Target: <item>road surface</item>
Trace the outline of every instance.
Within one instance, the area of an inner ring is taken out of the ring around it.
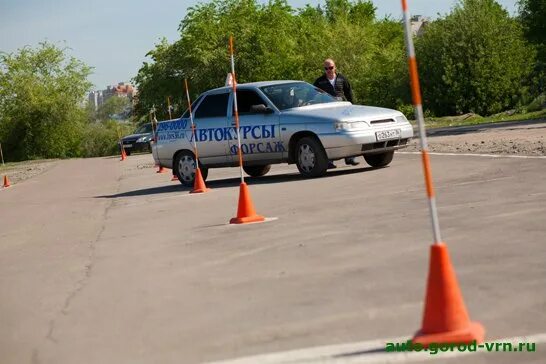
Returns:
[[[115,158],[58,161],[53,168],[0,192],[0,355],[2,363],[194,363],[223,360],[323,346],[411,336],[420,327],[430,245],[432,240],[419,154],[398,154],[389,168],[339,167],[320,179],[302,180],[294,166],[274,166],[269,176],[247,179],[257,212],[271,219],[266,223],[241,226],[228,225],[229,219],[235,216],[238,196],[238,169],[211,170],[209,177],[210,194],[192,195],[168,174],[156,174],[150,154],[131,156],[124,163]],[[546,157],[520,158],[454,155],[431,155],[441,225],[470,315],[485,326],[487,340],[546,333]],[[465,357],[467,362],[545,362],[544,344],[538,344],[536,353],[482,354]],[[344,357],[366,361],[365,354]]]

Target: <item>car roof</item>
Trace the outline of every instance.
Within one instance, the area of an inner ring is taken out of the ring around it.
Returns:
[[[272,81],[263,81],[237,84],[237,88],[258,88],[266,86],[278,85],[292,83],[305,83],[305,81],[297,80],[274,80]],[[205,91],[204,93],[215,93],[220,91],[224,91],[232,89],[232,86],[225,86]]]

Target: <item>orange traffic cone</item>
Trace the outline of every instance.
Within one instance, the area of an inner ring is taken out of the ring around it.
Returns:
[[[155,173],[165,173],[167,172],[165,168],[163,166],[159,166],[159,168],[157,172]]]
[[[413,343],[419,343],[426,347],[432,343],[470,343],[474,341],[483,342],[485,333],[484,327],[479,323],[470,321],[456,277],[455,273],[451,264],[447,247],[444,243],[431,245],[431,252],[425,306],[422,326],[413,339]]]
[[[123,147],[121,149],[121,157],[120,161],[122,161],[126,160],[127,156],[125,151]]]
[[[11,186],[9,179],[7,175],[4,175],[3,182],[3,187],[6,188]]]
[[[200,168],[196,168],[194,183],[194,187],[192,191],[189,193],[203,193],[208,191],[209,190],[206,186],[200,170]]]
[[[240,191],[239,200],[238,204],[237,217],[231,219],[230,222],[232,224],[241,224],[255,222],[261,222],[265,220],[264,216],[257,215],[254,208],[248,187],[246,183],[242,182],[240,185]]]

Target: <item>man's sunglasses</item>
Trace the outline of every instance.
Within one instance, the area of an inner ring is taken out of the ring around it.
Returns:
[[[333,70],[334,68],[334,66],[330,66],[328,67],[324,67],[325,70]]]

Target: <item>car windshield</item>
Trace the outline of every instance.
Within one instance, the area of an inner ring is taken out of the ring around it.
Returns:
[[[141,134],[150,133],[152,132],[152,128],[151,124],[145,124],[141,126],[135,131],[135,134]]]
[[[322,90],[304,82],[298,82],[296,83],[288,83],[261,87],[261,89],[264,93],[275,105],[280,110],[284,110],[296,107],[317,104],[333,102],[337,101],[335,98]]]

